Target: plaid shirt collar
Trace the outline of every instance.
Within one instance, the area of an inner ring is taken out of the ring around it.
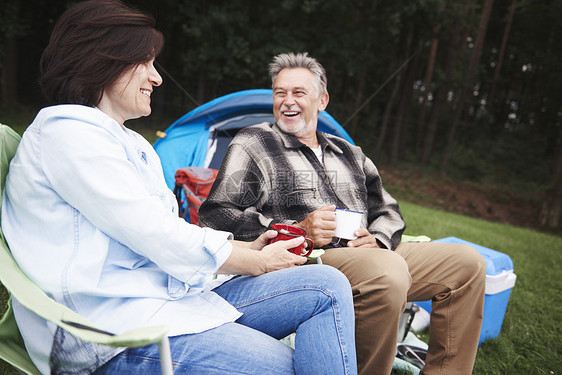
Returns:
[[[282,130],[277,123],[272,124],[272,129],[279,135],[282,140],[285,147],[290,149],[291,148],[300,148],[306,145],[300,142],[296,136],[287,133]],[[324,151],[325,151],[328,146],[334,152],[338,154],[343,154],[343,151],[331,140],[326,137],[323,132],[317,130],[316,133],[318,141]]]

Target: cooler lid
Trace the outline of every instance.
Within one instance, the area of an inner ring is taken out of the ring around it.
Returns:
[[[504,271],[513,270],[514,268],[513,263],[511,259],[508,255],[495,250],[490,249],[455,237],[447,237],[440,239],[435,240],[432,242],[465,244],[474,247],[484,258],[486,262],[486,271],[487,275],[496,275]]]

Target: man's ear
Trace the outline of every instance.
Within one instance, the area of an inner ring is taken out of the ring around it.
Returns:
[[[326,93],[322,95],[321,94],[320,100],[319,111],[321,111],[325,110],[328,104],[329,100],[329,95],[330,94]]]

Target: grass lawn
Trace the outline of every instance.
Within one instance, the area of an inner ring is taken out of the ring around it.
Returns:
[[[512,291],[499,338],[484,342],[479,349],[473,374],[545,374],[550,375],[561,374],[562,366],[561,322],[562,318],[562,279],[559,274],[562,263],[562,238],[529,230],[438,211],[402,202],[401,207],[408,226],[406,233],[412,235],[424,234],[434,239],[453,236],[509,255],[514,263],[514,271],[517,276],[517,281]]]

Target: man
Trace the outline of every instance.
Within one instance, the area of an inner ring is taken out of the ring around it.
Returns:
[[[436,243],[414,244],[400,242],[405,225],[397,203],[384,188],[376,166],[355,146],[340,138],[317,131],[318,113],[326,108],[329,98],[325,71],[319,63],[305,54],[291,54],[277,55],[269,67],[273,85],[273,110],[276,124],[263,123],[241,130],[231,143],[216,181],[207,200],[199,211],[203,225],[232,232],[237,239],[249,240],[255,238],[275,223],[290,223],[304,228],[315,243],[315,247],[324,247],[323,263],[336,267],[348,277],[353,290],[356,318],[356,340],[360,374],[390,374],[395,354],[399,319],[407,301],[433,300],[430,328],[430,339],[424,374],[471,374],[477,349],[483,311],[486,263],[476,250],[468,246]],[[362,228],[356,230],[357,239],[346,242],[335,238],[335,207],[364,212]]]

